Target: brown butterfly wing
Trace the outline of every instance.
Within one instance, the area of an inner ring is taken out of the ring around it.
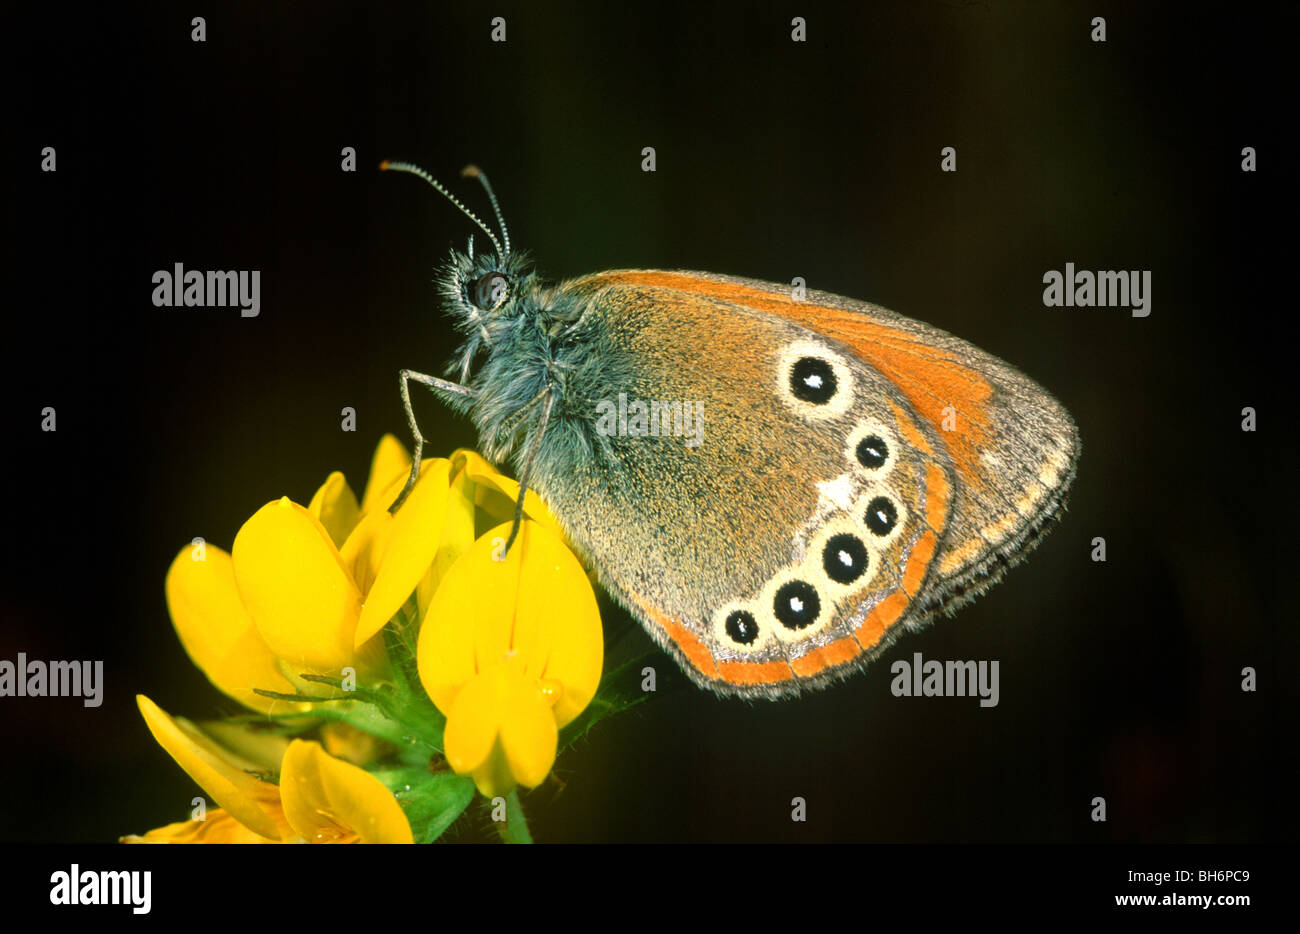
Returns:
[[[793,301],[789,287],[767,282],[700,272],[629,271],[608,274],[625,283],[646,284],[752,308],[792,321],[844,344],[902,392],[915,415],[939,438],[955,469],[957,481],[949,526],[916,618],[953,608],[983,591],[1036,546],[1064,510],[1081,448],[1077,430],[1066,409],[1032,380],[999,359],[946,332],[875,305],[817,291],[809,291],[804,301]]]
[[[726,298],[637,278],[672,273],[606,273],[560,286],[587,296],[589,321],[604,337],[599,351],[605,364],[597,386],[568,385],[570,402],[585,411],[615,399],[704,403],[704,442],[692,448],[680,437],[608,437],[600,457],[564,459],[565,470],[539,470],[536,484],[571,537],[588,555],[606,587],[633,610],[659,642],[676,654],[697,682],[719,692],[780,697],[852,670],[880,653],[924,591],[929,569],[944,539],[956,475],[946,450],[899,389],[836,337],[824,337],[798,322]],[[843,379],[843,410],[807,413],[783,389],[782,371],[799,351],[835,360]],[[780,623],[773,610],[783,584],[811,583],[818,612],[795,627]],[[885,463],[869,469],[853,461],[854,432],[869,431],[891,451]],[[727,635],[727,612],[750,612],[763,638],[745,645]],[[878,499],[887,500],[888,529],[867,527],[867,509]],[[846,580],[831,579],[826,554],[845,563],[833,570]],[[855,538],[865,559],[854,568]]]

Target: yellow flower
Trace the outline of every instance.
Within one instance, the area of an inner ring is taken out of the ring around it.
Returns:
[[[504,552],[520,488],[472,450],[422,461],[419,479],[396,516],[388,512],[410,476],[411,458],[395,438],[385,435],[376,450],[365,492],[359,501],[341,473],[332,472],[305,508],[285,497],[266,504],[242,525],[230,553],[209,545],[184,548],[169,568],[165,591],[174,626],[192,661],[227,695],[268,717],[196,725],[167,715],[142,695],[138,703],[151,733],[217,804],[204,820],[179,822],[125,840],[132,842],[406,842],[435,840],[474,798],[470,780],[488,797],[542,782],[554,764],[559,731],[590,704],[601,676],[603,637],[592,583],[568,546],[554,517],[533,491],[526,493],[520,537]],[[321,676],[357,692],[352,696],[304,676]],[[455,775],[431,764],[441,751]],[[295,697],[267,698],[257,690]],[[289,736],[318,735],[319,743]]]
[[[584,570],[560,538],[546,523],[529,519],[523,523],[517,540],[505,554],[502,549],[511,528],[507,521],[484,534],[449,569],[431,599],[420,630],[417,654],[419,678],[436,706],[446,716],[445,755],[456,773],[471,775],[480,791],[490,797],[510,791],[517,784],[533,787],[545,779],[555,759],[558,729],[576,718],[593,698],[601,674],[603,639],[594,593]]]
[[[187,721],[170,717],[142,694],[136,700],[150,730],[162,746],[220,807],[208,813],[205,820],[173,823],[139,836],[123,837],[123,843],[209,843],[232,842],[257,843],[413,843],[409,822],[393,795],[377,778],[360,768],[329,755],[318,743],[295,739],[286,744],[279,764],[279,786],[249,775],[247,761],[219,745]]]
[[[285,498],[266,504],[241,527],[230,555],[215,546],[185,547],[173,562],[166,579],[167,601],[175,628],[192,660],[219,689],[248,707],[264,712],[287,712],[299,706],[253,694],[254,687],[281,693],[323,693],[321,688],[292,678],[303,672],[340,678],[343,667],[354,667],[362,676],[383,671],[382,647],[373,639],[427,575],[437,553],[449,492],[447,459],[425,460],[416,488],[395,517],[387,512],[409,474],[410,459],[395,438],[386,435],[376,451],[367,488],[360,506],[342,474],[333,472],[305,509]]]

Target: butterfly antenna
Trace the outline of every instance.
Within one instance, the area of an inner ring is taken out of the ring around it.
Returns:
[[[509,257],[510,243],[507,228],[495,193],[486,175],[476,166],[471,164],[462,169],[461,178],[477,178],[485,189],[495,214],[505,246],[505,256]]]
[[[499,255],[504,257],[506,254],[497,238],[481,219],[466,207],[440,183],[424,170],[412,164],[403,162],[395,162],[386,160],[381,162],[379,167],[381,171],[396,171],[412,174],[423,179],[445,197],[484,232],[495,247]]]

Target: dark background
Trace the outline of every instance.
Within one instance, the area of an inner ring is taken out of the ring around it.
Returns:
[[[1078,422],[1084,448],[1070,513],[1030,560],[959,616],[903,640],[887,658],[999,659],[1002,700],[893,698],[887,662],[818,695],[780,705],[719,700],[694,688],[659,654],[660,693],[558,759],[563,794],[550,785],[524,798],[539,840],[1256,841],[1294,838],[1293,663],[1294,472],[1292,154],[1282,133],[1294,121],[1293,12],[1266,6],[1192,14],[1182,4],[904,2],[853,9],[799,2],[738,7],[661,3],[610,8],[520,3],[363,6],[165,3],[5,14],[8,265],[3,374],[7,502],[0,597],[0,658],[105,659],[106,703],[94,710],[75,699],[0,699],[0,841],[105,841],[185,817],[194,786],[151,739],[132,698],[143,691],[171,712],[204,719],[233,708],[188,661],[169,623],[161,585],[170,560],[195,535],[228,549],[243,519],[280,494],[304,503],[332,468],[360,487],[380,435],[406,435],[395,375],[401,366],[439,372],[453,342],[430,283],[433,266],[473,228],[416,179],[374,171],[381,158],[415,160],[485,211],[480,192],[456,172],[473,161],[492,176],[514,238],[555,279],[617,267],[700,269],[788,281],[877,302],[956,333],[1022,369],[1062,400]],[[150,275],[177,262],[193,268],[262,270],[262,315],[244,320],[235,309],[154,309]],[[1069,262],[1080,268],[1152,270],[1152,315],[1136,320],[1125,309],[1043,307],[1043,273]],[[416,403],[435,455],[475,443],[470,428],[423,397]],[[957,147],[958,173],[940,173],[940,148]],[[359,172],[339,171],[341,147],[357,147]],[[507,17],[508,42],[488,41],[493,15]],[[1240,172],[1241,147],[1258,149],[1259,172]],[[207,43],[190,42],[192,15],[207,17]],[[58,173],[38,171],[45,145],[57,147]],[[808,42],[789,41],[793,15],[808,19]],[[57,407],[58,432],[40,432],[40,410]],[[1258,693],[1239,690],[1245,665],[1259,670]],[[340,431],[341,407],[357,408],[358,432]],[[630,625],[625,613],[606,608],[611,637]],[[657,148],[658,172],[640,171],[642,146]],[[808,822],[790,822],[794,795],[808,799]],[[1094,795],[1108,799],[1108,822],[1089,820]],[[1245,405],[1258,409],[1259,431],[1239,430]],[[1107,17],[1107,42],[1089,41],[1095,15]],[[1088,558],[1097,535],[1107,538],[1108,562]],[[635,630],[618,647],[651,648]],[[479,816],[461,834],[484,835]]]

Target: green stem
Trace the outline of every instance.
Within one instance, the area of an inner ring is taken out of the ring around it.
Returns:
[[[507,819],[503,822],[498,822],[498,829],[504,843],[529,844],[533,842],[524,812],[516,790],[512,790],[506,797],[507,813]]]

